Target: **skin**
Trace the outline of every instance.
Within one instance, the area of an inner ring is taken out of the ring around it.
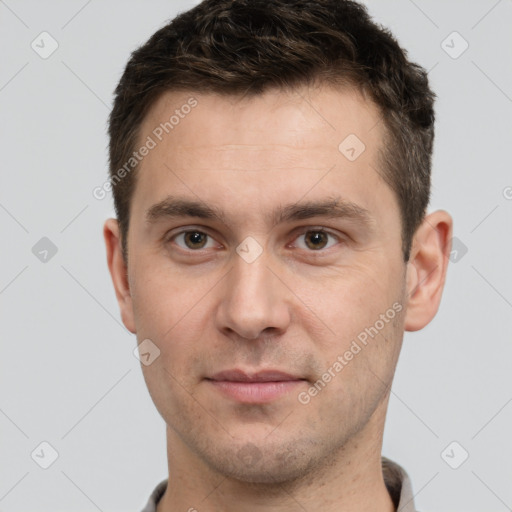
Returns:
[[[389,393],[405,330],[412,331],[425,327],[437,313],[445,280],[453,222],[447,211],[430,212],[416,233],[409,262],[404,263],[401,247],[401,219],[395,195],[379,175],[377,155],[384,131],[376,106],[355,90],[318,87],[288,92],[273,90],[249,99],[182,92],[165,93],[153,106],[141,127],[140,142],[193,95],[199,103],[142,161],[132,202],[128,241],[128,266],[122,259],[118,221],[109,218],[104,225],[107,259],[125,327],[137,335],[138,344],[148,338],[160,349],[160,356],[142,369],[151,397],[167,425],[169,484],[157,512],[186,511],[321,511],[390,511],[394,508],[383,481],[380,456]],[[267,403],[243,403],[221,393],[207,378],[220,371],[237,368],[250,373],[263,369],[277,369],[302,378],[291,391]],[[273,224],[268,214],[281,205],[334,197],[354,203],[370,212],[371,222],[322,216]],[[224,221],[187,217],[146,221],[146,210],[171,194],[202,202],[223,209]],[[403,308],[306,404],[300,403],[297,394],[307,392],[362,332],[398,303]],[[337,148],[348,134],[356,134],[365,145],[365,152],[351,162]],[[248,235],[258,242],[263,252],[249,264],[235,249]],[[173,235],[185,230],[202,232],[194,238]],[[332,234],[324,238],[316,232],[320,227]]]

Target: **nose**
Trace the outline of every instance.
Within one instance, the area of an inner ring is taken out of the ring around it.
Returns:
[[[271,335],[279,335],[285,332],[290,322],[290,312],[292,293],[283,282],[285,276],[276,276],[280,273],[277,265],[272,266],[265,250],[256,260],[249,263],[237,254],[235,254],[233,267],[228,273],[221,289],[216,321],[218,329],[227,336],[238,339],[255,340]]]

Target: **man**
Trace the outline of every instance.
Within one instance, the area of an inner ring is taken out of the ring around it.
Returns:
[[[371,21],[365,9],[357,3],[339,0],[206,0],[157,32],[133,54],[118,85],[110,123],[110,169],[117,219],[107,219],[104,228],[108,263],[125,326],[137,336],[145,380],[152,398],[167,427],[168,476],[154,491],[144,511],[374,511],[415,511],[411,485],[403,468],[380,456],[386,410],[404,332],[422,329],[436,315],[444,285],[452,230],[452,217],[442,210],[428,214],[434,115],[433,98],[424,70],[409,61],[391,34]]]

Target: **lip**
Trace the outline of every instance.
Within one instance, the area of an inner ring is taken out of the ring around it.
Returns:
[[[241,382],[279,382],[297,380],[305,380],[301,378],[279,370],[263,370],[252,373],[247,373],[238,369],[220,371],[208,379],[216,381]]]
[[[306,379],[278,370],[264,370],[252,373],[247,373],[238,369],[233,369],[219,372],[206,379],[214,388],[224,395],[236,401],[246,403],[266,403],[277,399],[291,392],[298,386],[303,383]]]

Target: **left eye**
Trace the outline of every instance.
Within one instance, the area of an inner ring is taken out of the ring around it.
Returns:
[[[309,230],[299,236],[298,239],[304,237],[305,241],[305,246],[299,248],[306,249],[311,249],[316,251],[331,247],[333,244],[329,245],[328,237],[330,237],[336,241],[340,240],[332,234],[326,231],[319,229],[315,229],[313,230]]]

